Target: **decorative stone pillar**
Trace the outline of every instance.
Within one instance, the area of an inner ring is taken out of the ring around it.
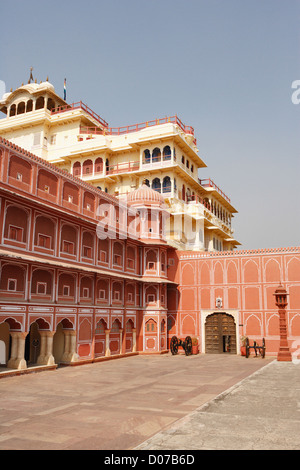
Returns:
[[[109,339],[110,329],[106,329],[108,330],[105,330],[105,356],[110,356],[111,354],[111,352],[109,346]]]
[[[25,344],[25,340],[28,333],[26,332],[13,332],[12,334],[11,332],[12,340],[11,357],[9,361],[8,362],[8,368],[19,369],[17,370],[25,369],[27,368],[27,364],[25,358],[24,359]]]
[[[79,359],[78,355],[76,352],[76,331],[74,330],[63,330],[64,336],[64,352],[62,356],[61,362],[66,362],[68,363],[73,362],[77,362]]]
[[[56,363],[55,362],[53,354],[53,337],[55,333],[56,332],[44,331],[40,331],[41,341],[40,355],[39,356],[36,362],[40,365],[53,365]]]
[[[136,329],[132,329],[132,337],[133,343],[132,348],[132,352],[136,352]]]
[[[119,354],[122,354],[123,350],[122,352],[122,339],[123,329],[119,329],[119,333],[120,337],[119,342],[120,345],[119,350]]]
[[[10,332],[11,338],[11,353],[9,361],[8,359],[7,367],[10,368],[15,368],[15,363],[17,358],[18,342],[18,333],[12,332],[11,334]]]
[[[282,285],[279,285],[274,294],[276,306],[278,307],[279,321],[280,340],[279,349],[277,357],[277,361],[292,361],[292,358],[288,343],[287,336],[286,311],[288,293],[287,292]]]
[[[70,339],[69,330],[63,330],[64,338],[64,350],[63,354],[61,358],[61,362],[68,362],[68,359],[70,351]]]
[[[70,333],[70,349],[69,362],[77,362],[79,359],[78,355],[76,351],[76,332],[75,330],[71,330]]]
[[[40,352],[40,353],[37,359],[37,364],[41,365],[44,364],[45,364],[46,348],[46,336],[45,331],[39,331],[41,339]]]

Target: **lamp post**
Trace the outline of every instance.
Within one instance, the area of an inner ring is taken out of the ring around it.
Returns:
[[[287,292],[282,285],[279,285],[274,294],[275,298],[275,303],[278,308],[279,318],[279,324],[280,340],[279,349],[277,357],[277,361],[292,361],[291,353],[288,345],[287,336],[286,312],[287,300],[287,296],[288,296]]]

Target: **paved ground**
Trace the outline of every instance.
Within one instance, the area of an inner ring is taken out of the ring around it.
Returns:
[[[0,449],[5,450],[17,449],[80,450],[174,449],[231,448],[253,447],[253,439],[256,443],[263,436],[267,436],[266,444],[282,445],[277,436],[283,434],[286,446],[299,449],[299,379],[300,365],[272,362],[273,358],[260,358],[222,355],[173,356],[169,354],[160,356],[134,356],[112,361],[59,369],[21,376],[1,378],[0,383]],[[252,439],[237,441],[235,437],[241,435],[240,426]],[[262,430],[257,430],[257,424],[261,425]]]
[[[249,377],[177,422],[167,429],[158,433],[138,447],[137,450],[147,450],[151,449],[162,450],[300,450],[300,365],[274,361]]]

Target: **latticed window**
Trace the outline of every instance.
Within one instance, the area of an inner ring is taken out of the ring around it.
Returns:
[[[105,328],[104,323],[101,319],[97,324],[96,327],[95,334],[104,334],[105,332]]]
[[[119,322],[115,320],[112,325],[111,332],[112,333],[119,333],[120,327],[120,326]]]

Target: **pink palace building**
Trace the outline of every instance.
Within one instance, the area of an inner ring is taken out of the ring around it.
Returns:
[[[0,101],[0,109],[6,116],[0,120],[0,194],[1,207],[0,228],[0,369],[22,373],[30,367],[55,368],[59,365],[75,365],[135,354],[165,353],[169,351],[171,339],[174,335],[183,340],[188,336],[195,339],[200,354],[241,354],[242,339],[247,336],[250,341],[265,342],[267,355],[276,356],[279,346],[279,317],[273,294],[280,283],[288,291],[287,322],[288,342],[294,358],[300,357],[300,247],[253,250],[236,249],[240,244],[234,235],[232,220],[237,211],[228,197],[213,181],[200,179],[201,168],[206,166],[199,156],[193,128],[186,126],[176,117],[119,128],[109,128],[107,123],[82,102],[69,105],[57,95],[48,80],[39,84],[30,82],[7,94]]]

